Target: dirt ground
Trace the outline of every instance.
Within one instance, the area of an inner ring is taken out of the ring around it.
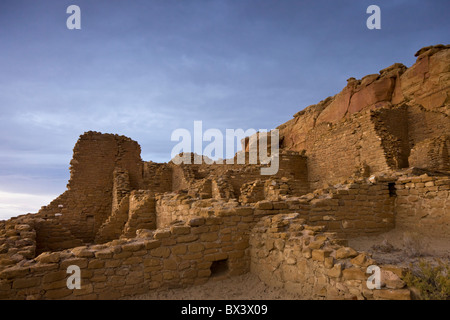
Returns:
[[[288,292],[282,289],[270,287],[266,285],[254,274],[249,273],[221,280],[210,280],[206,283],[202,285],[194,286],[182,289],[175,289],[153,292],[146,294],[127,298],[127,300],[216,300],[299,300],[299,296]]]
[[[379,264],[393,264],[407,267],[412,263],[414,266],[421,258],[430,261],[437,259],[447,263],[450,263],[450,243],[449,239],[424,237],[413,232],[394,229],[386,233],[375,236],[368,236],[351,239],[348,242],[349,246],[358,251],[368,252]]]

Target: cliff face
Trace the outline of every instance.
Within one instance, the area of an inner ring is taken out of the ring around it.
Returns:
[[[382,108],[391,108],[396,105],[406,103],[410,106],[426,108],[425,110],[441,112],[450,116],[450,45],[439,45],[423,48],[416,53],[417,61],[412,67],[406,68],[403,64],[397,63],[383,70],[378,74],[367,75],[360,80],[353,78],[348,79],[348,84],[341,92],[318,103],[308,107],[294,115],[294,118],[278,127],[283,141],[282,147],[292,150],[308,149],[305,142],[308,132],[322,123],[330,123],[335,124],[344,119],[350,118],[352,114],[367,110],[374,110]]]

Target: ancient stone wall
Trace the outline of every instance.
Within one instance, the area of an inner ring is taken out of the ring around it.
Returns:
[[[306,150],[308,174],[308,178],[312,190],[319,188],[325,183],[335,183],[343,179],[356,175],[362,174],[368,176],[372,173],[382,172],[390,170],[381,141],[376,131],[372,118],[372,112],[370,111],[356,114],[350,118],[335,125],[323,123],[307,134]]]
[[[322,232],[323,227],[312,227],[305,224],[305,219],[299,218],[299,214],[280,214],[280,215],[264,217],[254,228],[250,240],[251,272],[257,275],[264,282],[273,287],[282,288],[290,292],[297,293],[304,299],[334,299],[361,300],[384,299],[409,300],[411,296],[409,289],[405,288],[405,284],[400,278],[404,270],[391,266],[381,266],[381,284],[380,289],[369,289],[366,284],[370,274],[366,273],[369,265],[378,265],[368,254],[358,252],[347,246],[345,241],[336,238],[336,234],[329,232]]]
[[[170,216],[165,227],[154,230],[136,230],[137,239],[117,240],[108,243],[43,254],[33,259],[34,255],[29,255],[19,264],[2,259],[3,269],[0,273],[0,298],[93,299],[116,298],[166,287],[175,287],[205,282],[217,270],[226,269],[229,275],[247,272],[251,263],[253,272],[270,285],[281,286],[290,291],[303,294],[308,298],[371,298],[401,299],[409,297],[409,291],[401,288],[397,279],[387,287],[394,285],[394,290],[389,289],[372,291],[364,287],[364,265],[370,258],[359,254],[343,257],[352,250],[340,247],[345,244],[343,236],[364,235],[386,231],[394,226],[393,204],[396,191],[400,200],[402,188],[392,189],[390,178],[384,181],[382,177],[376,177],[369,183],[363,179],[346,184],[329,187],[301,197],[289,197],[279,201],[262,200],[251,206],[242,206],[236,201],[223,202],[213,199],[195,200],[187,196],[166,194],[157,196],[157,210],[162,209],[160,217]],[[65,269],[70,265],[79,265],[82,273],[83,290],[68,290],[65,282],[68,276]],[[6,229],[11,241],[16,236],[18,240],[34,234],[31,226],[17,222]],[[263,217],[268,215],[275,218],[263,218],[262,226],[268,229],[261,233],[259,227],[252,231],[253,226]],[[448,181],[440,178],[435,191],[439,192],[439,185],[448,186]],[[257,237],[253,240],[251,255],[248,250],[249,237]],[[293,224],[287,223],[293,217],[302,219]],[[310,230],[305,234],[289,234],[303,230]],[[145,208],[144,201],[138,201],[138,208]],[[176,222],[178,218],[190,223]],[[288,216],[273,217],[281,213]],[[11,251],[9,256],[14,255],[18,251]],[[276,264],[280,268],[271,270]],[[325,229],[327,233],[317,234]],[[256,243],[264,243],[265,248]],[[355,257],[350,262],[345,259]],[[407,180],[400,180],[399,185]],[[305,226],[306,221],[312,226]],[[175,212],[179,214],[166,215]]]
[[[254,218],[250,215],[245,216],[241,210],[237,216],[231,211],[223,212],[224,216],[205,218],[199,217],[191,219],[188,223],[173,225],[167,228],[137,233],[143,238],[128,240],[117,240],[101,245],[84,246],[58,252],[45,253],[21,265],[4,269],[0,273],[0,299],[114,299],[126,296],[145,293],[149,290],[164,288],[172,288],[204,283],[211,278],[238,275],[249,271],[250,257],[248,253],[249,241],[249,232],[254,225]],[[66,283],[69,276],[67,269],[71,264],[81,268],[81,289],[68,289]]]
[[[378,109],[372,112],[372,121],[374,124],[377,134],[381,139],[381,144],[383,148],[386,160],[390,168],[397,169],[405,168],[409,167],[408,158],[410,154],[411,144],[409,132],[408,117],[408,106],[404,104],[391,108],[384,108]]]
[[[307,194],[306,190],[302,193],[297,193],[293,190],[297,187],[296,186],[295,180],[285,177],[279,179],[275,178],[271,178],[265,181],[264,188],[264,197],[266,200],[275,201],[286,198],[290,196],[301,194]]]
[[[173,190],[175,186],[175,182],[179,181],[178,177],[174,177],[173,167],[168,164],[164,163],[156,163],[149,161],[151,162],[143,162],[143,178],[142,189],[150,190],[153,193],[160,193],[169,192]]]
[[[127,222],[129,218],[130,203],[129,197],[131,196],[127,195],[123,197],[119,205],[112,212],[112,213],[99,229],[96,235],[95,239],[95,243],[103,243],[111,241],[120,238],[124,231],[124,227]]]
[[[116,168],[113,173],[113,184],[112,207],[113,213],[119,206],[123,198],[130,194],[131,188],[130,184],[129,175],[126,170],[120,168]]]
[[[34,222],[29,223],[23,222],[29,215],[24,215],[24,216],[12,218],[6,221],[0,221],[0,271],[4,269],[12,266],[26,259],[32,259],[36,253],[36,232],[34,229]]]
[[[135,141],[123,136],[93,132],[87,132],[80,137],[74,148],[73,158],[71,162],[71,175],[66,192],[56,199],[48,206],[43,208],[38,214],[42,216],[60,214],[60,220],[71,232],[77,238],[85,242],[92,242],[97,232],[106,219],[111,215],[113,199],[113,172],[117,167],[128,173],[130,189],[138,189],[142,183],[142,162],[140,156],[140,147]]]
[[[36,219],[34,225],[34,229],[36,233],[36,255],[40,254],[47,251],[57,251],[78,246],[83,245],[82,241],[74,236],[72,234],[61,222],[58,216],[51,219]]]
[[[450,237],[450,176],[430,176],[426,174],[419,176],[403,176],[398,179],[395,186],[397,195],[396,202],[396,228],[406,231],[414,232],[420,235],[435,237]]]
[[[199,199],[193,198],[185,193],[175,194],[170,194],[158,195],[156,198],[156,219],[158,228],[165,227],[177,221],[186,221],[198,216],[206,217],[227,214],[226,212],[233,212],[236,214],[241,211],[253,213],[253,208],[248,206],[241,206],[234,200],[226,201],[214,199]]]
[[[130,195],[131,190],[128,172],[125,170],[120,168],[116,168],[113,173],[113,186],[112,207],[112,211],[110,215],[102,224],[96,233],[95,238],[95,243],[103,243],[119,238],[123,231],[124,226],[128,219]]]
[[[258,179],[258,180],[253,181],[246,183],[245,183],[241,186],[240,191],[239,201],[242,203],[253,203],[264,200],[265,198],[265,184],[262,180]]]
[[[177,191],[190,188],[189,187],[189,181],[191,180],[186,173],[187,173],[187,170],[184,170],[185,165],[181,164],[182,165],[175,165],[172,170],[172,191]]]
[[[264,200],[255,204],[255,215],[271,215],[283,213],[299,213],[302,218],[310,225],[317,226],[325,226],[327,231],[335,232],[340,236],[345,238],[366,235],[383,233],[393,228],[395,224],[394,207],[395,195],[389,190],[390,180],[373,183],[369,183],[362,179],[346,184],[341,184],[316,191],[315,194],[309,194],[299,197],[288,198],[283,201],[272,201]]]
[[[422,153],[433,152],[441,158],[440,162],[445,162],[447,155],[447,146],[437,147],[437,150],[433,151],[423,149],[422,141],[433,139],[441,139],[442,135],[450,131],[450,117],[440,112],[430,111],[420,107],[401,104],[394,107],[387,107],[364,111],[348,117],[335,124],[329,123],[321,123],[305,133],[305,141],[299,146],[289,146],[286,136],[282,139],[282,148],[298,150],[300,146],[306,149],[308,176],[311,190],[321,187],[325,183],[333,183],[339,179],[349,177],[358,173],[369,175],[374,173],[385,172],[408,167],[412,148],[419,144],[415,152],[414,159],[429,157],[425,160],[430,166],[431,162],[430,156]]]
[[[279,170],[275,176],[277,178],[286,178],[290,179],[289,186],[291,190],[290,194],[298,196],[305,194],[311,191],[308,176],[308,167],[307,169],[308,162],[307,157],[297,152],[288,151],[284,151],[280,153],[279,160]]]
[[[422,168],[434,170],[446,171],[450,171],[450,135],[443,135],[436,138],[432,138],[423,140],[416,144],[414,148],[411,151],[411,155],[409,161],[412,167]]]
[[[302,195],[307,193],[306,189],[300,189],[298,181],[294,179],[285,177],[278,178],[280,177],[273,176],[266,180],[260,180],[260,179],[246,183],[241,187],[239,201],[241,203],[255,203],[264,200],[277,201],[291,197]]]
[[[247,164],[238,164],[236,158],[234,164],[196,164],[186,165],[188,164],[173,165],[173,181],[172,191],[187,190],[192,197],[199,196],[199,190],[205,187],[205,183],[208,183],[208,197],[212,196],[212,188],[215,183],[216,195],[223,192],[217,189],[225,181],[227,185],[223,191],[228,194],[232,191],[233,195],[232,198],[239,198],[242,185],[247,183],[258,180],[264,181],[274,176],[279,178],[286,177],[292,179],[292,193],[296,195],[302,195],[310,191],[308,179],[307,160],[305,156],[293,151],[281,152],[278,158],[279,166],[277,173],[274,175],[261,175],[261,168],[267,166],[265,165],[248,163],[248,153],[246,156]],[[211,179],[207,182],[205,179]],[[221,183],[217,184],[218,180]]]
[[[128,219],[124,227],[122,236],[126,238],[132,238],[136,236],[136,231],[139,229],[156,229],[156,202],[154,196],[152,192],[148,190],[135,190],[131,192],[129,200],[129,210]]]
[[[408,133],[411,144],[411,147],[413,147],[418,143],[427,139],[437,138],[437,137],[450,133],[450,116],[440,112],[425,110],[424,108],[415,106],[409,106],[408,109]]]
[[[73,243],[77,240],[87,243],[104,243],[122,236],[133,237],[138,228],[156,228],[156,202],[153,195],[174,190],[185,190],[191,197],[226,199],[234,198],[240,191],[241,185],[252,179],[261,177],[261,165],[239,164],[207,165],[185,165],[177,166],[172,163],[162,164],[140,161],[140,146],[131,139],[115,135],[89,132],[81,136],[74,149],[74,156],[71,162],[71,178],[68,185],[68,190],[41,210],[38,215],[47,222],[37,227],[40,250],[54,250],[67,248],[66,244]],[[293,152],[282,154],[279,175],[291,177],[291,194],[304,194],[309,189],[306,174],[306,158]],[[146,209],[133,210],[133,193],[146,193]],[[52,242],[52,236],[64,245],[58,247],[45,241]],[[169,221],[176,216],[176,211],[161,219]],[[270,176],[262,176],[266,179]]]

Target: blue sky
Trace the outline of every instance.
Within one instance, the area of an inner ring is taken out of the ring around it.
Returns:
[[[450,23],[448,18],[449,0],[418,1],[414,0],[338,0],[334,1],[266,0],[173,0],[93,1],[1,0],[0,5],[0,220],[23,213],[34,212],[64,191],[69,175],[68,169],[73,147],[80,134],[90,130],[127,135],[141,144],[143,160],[165,162],[170,161],[170,153],[176,142],[170,141],[170,135],[177,128],[192,129],[194,120],[202,120],[204,128],[233,129],[270,129],[290,119],[294,113],[340,91],[350,77],[358,78],[374,73],[396,62],[411,66],[415,60],[414,53],[423,46],[449,42]],[[381,30],[368,30],[366,8],[374,3],[381,8]],[[81,30],[67,30],[67,7],[74,4],[81,8]]]

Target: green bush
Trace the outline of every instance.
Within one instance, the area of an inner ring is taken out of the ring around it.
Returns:
[[[420,298],[424,300],[450,300],[450,266],[444,263],[440,260],[436,260],[434,264],[421,258],[419,261],[418,267],[411,266],[411,270],[407,272],[403,280],[406,282],[409,287],[414,287],[418,289],[420,293]]]

